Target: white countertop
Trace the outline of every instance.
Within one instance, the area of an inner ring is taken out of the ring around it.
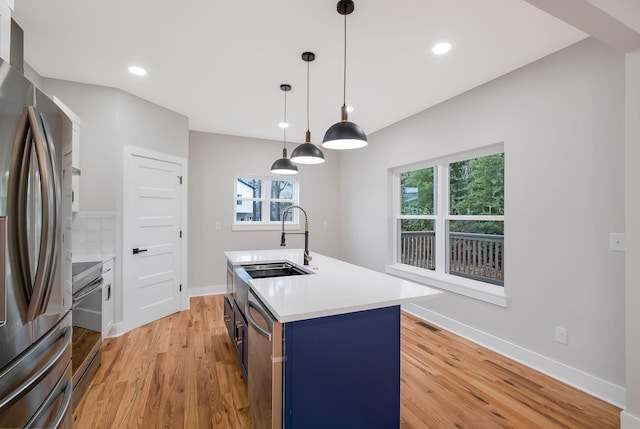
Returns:
[[[279,262],[288,261],[301,268],[315,274],[257,279],[251,279],[251,287],[279,322],[288,322],[385,307],[436,298],[444,293],[423,285],[364,268],[322,255],[311,252],[313,259],[308,266],[303,266],[303,249],[278,249],[278,250],[232,251],[224,252],[228,259],[234,265],[265,262]]]

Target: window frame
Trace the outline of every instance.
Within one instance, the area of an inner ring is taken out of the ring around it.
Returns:
[[[506,283],[502,286],[454,275],[448,273],[448,222],[458,220],[501,221],[506,228],[505,215],[450,215],[449,165],[452,163],[504,153],[504,142],[488,146],[433,159],[389,169],[392,186],[390,194],[391,201],[390,205],[392,212],[390,218],[390,263],[384,268],[387,273],[455,293],[504,307],[507,307]],[[400,241],[399,222],[403,219],[430,219],[434,220],[435,242],[435,271],[400,263]],[[435,205],[433,215],[401,215],[401,174],[406,172],[435,167],[434,177]]]
[[[233,193],[233,212],[232,231],[249,231],[272,230],[282,230],[282,221],[270,221],[270,208],[272,202],[290,202],[294,205],[299,205],[299,193],[300,183],[298,178],[278,176],[248,175],[238,175],[234,178]],[[237,215],[238,201],[258,201],[262,203],[261,212],[262,221],[237,221]],[[238,186],[240,179],[252,179],[261,181],[261,198],[239,198],[240,193]],[[275,181],[286,181],[292,183],[292,199],[287,199],[271,198],[270,192],[271,183]],[[292,221],[285,221],[285,230],[298,230],[301,228],[299,210],[292,210]]]

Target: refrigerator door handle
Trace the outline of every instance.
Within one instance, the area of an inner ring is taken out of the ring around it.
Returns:
[[[6,324],[6,302],[7,298],[6,279],[7,274],[6,265],[6,216],[0,216],[0,327]]]
[[[48,295],[47,290],[50,286],[48,283],[47,274],[51,263],[52,253],[52,241],[54,237],[51,226],[51,218],[53,199],[51,181],[51,172],[49,166],[49,158],[46,153],[46,142],[33,106],[27,106],[30,126],[35,144],[34,148],[38,167],[40,175],[42,200],[42,220],[40,242],[35,277],[33,281],[33,294],[27,312],[27,316],[28,320],[33,320],[46,311],[46,304],[45,299]]]
[[[71,402],[72,390],[73,387],[72,378],[67,378],[66,381],[63,377],[57,384],[45,400],[38,412],[25,424],[24,428],[36,428],[41,426],[39,420],[56,403],[58,398],[63,394],[63,398],[58,408],[57,412],[48,427],[54,428],[58,428],[63,420]]]
[[[58,209],[60,206],[60,184],[56,172],[56,158],[55,149],[48,125],[43,114],[40,114],[40,119],[43,131],[43,148],[47,155],[47,167],[49,171],[50,180],[48,184],[52,196],[49,215],[48,219],[52,233],[51,241],[47,249],[51,253],[47,263],[44,278],[45,291],[41,301],[39,314],[43,314],[46,310],[51,292],[51,285],[54,278],[57,264],[59,235],[57,226],[59,221],[58,216]]]
[[[8,246],[11,250],[9,254],[14,279],[23,290],[26,301],[30,302],[32,294],[31,283],[31,272],[28,243],[27,224],[27,197],[29,168],[31,161],[31,144],[32,140],[27,108],[25,107],[22,112],[18,123],[16,135],[13,146],[13,152],[11,160],[8,187],[7,203],[8,219],[8,228],[7,232]]]
[[[48,142],[44,135],[45,125],[40,126],[34,106],[25,106],[21,115],[14,144],[14,152],[11,160],[8,205],[11,215],[9,219],[9,245],[16,247],[16,252],[10,252],[12,265],[22,287],[28,303],[26,320],[31,321],[46,311],[53,266],[56,258],[54,245],[57,240],[57,195],[52,156]],[[42,220],[38,250],[34,276],[32,276],[31,258],[29,252],[28,216],[29,194],[29,182],[32,165],[32,153],[35,158],[40,180],[40,185]]]
[[[62,344],[53,356],[44,364],[40,367],[36,373],[31,376],[19,386],[10,393],[0,400],[0,410],[12,402],[15,398],[20,397],[27,388],[46,374],[54,367],[64,354],[71,343],[72,337],[72,326],[66,326],[61,333],[57,333],[58,336],[63,338]],[[22,361],[30,356],[29,352],[10,368],[7,369],[7,372],[19,365]],[[43,341],[48,341],[48,338]]]

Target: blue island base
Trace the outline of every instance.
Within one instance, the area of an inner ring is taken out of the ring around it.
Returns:
[[[344,429],[373,428],[390,429],[400,427],[400,306],[383,308],[287,323],[284,324],[284,427],[288,429]]]

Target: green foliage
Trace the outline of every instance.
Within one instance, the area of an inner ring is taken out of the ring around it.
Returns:
[[[401,219],[401,232],[419,232],[434,231],[434,221],[429,219]]]
[[[435,167],[421,169],[405,172],[401,174],[401,188],[402,192],[401,199],[401,214],[408,215],[431,215],[435,213],[435,206],[434,179]]]
[[[450,214],[455,215],[504,215],[504,153],[492,155],[449,164]],[[421,169],[401,173],[401,215],[432,215],[436,213],[435,175],[436,171],[435,167]],[[450,232],[461,232],[503,235],[503,222],[483,221],[451,221],[450,226]],[[429,220],[402,220],[401,225],[402,231],[424,231],[433,230],[433,222]]]
[[[493,155],[450,164],[450,214],[459,215],[504,215],[504,153]]]
[[[472,159],[450,164],[449,168],[450,172],[450,214],[459,215],[504,215],[504,153]],[[475,221],[458,221],[450,223],[450,230],[456,232],[466,232],[503,235],[503,222]]]

